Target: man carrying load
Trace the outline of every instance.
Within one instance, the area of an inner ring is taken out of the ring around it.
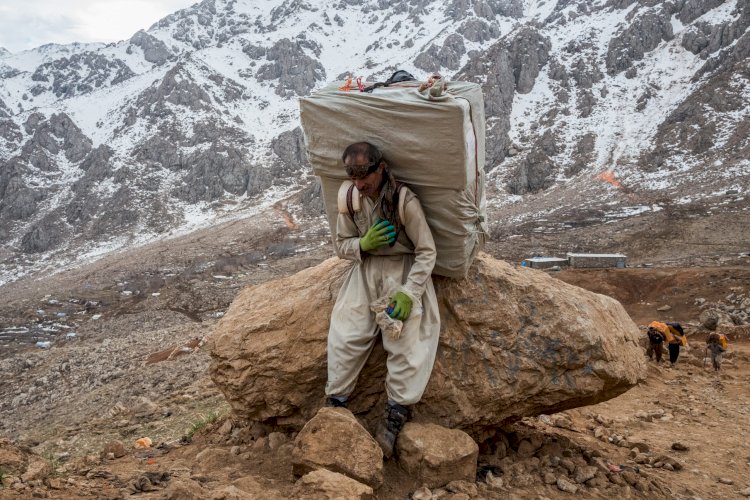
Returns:
[[[431,278],[436,256],[435,244],[419,201],[412,192],[393,177],[379,150],[369,142],[359,142],[346,147],[342,158],[349,180],[344,182],[339,191],[336,241],[340,256],[355,263],[345,278],[333,309],[328,339],[328,380],[326,386],[327,406],[347,406],[349,397],[373,347],[379,331],[385,330],[384,321],[395,328],[382,335],[383,346],[387,354],[386,392],[388,397],[384,421],[375,436],[387,459],[392,455],[396,439],[410,413],[408,407],[420,400],[431,374],[438,343],[440,321],[437,301]]]
[[[681,346],[687,346],[687,338],[683,328],[678,322],[664,322],[652,321],[648,326],[649,329],[655,330],[662,334],[664,338],[667,342],[667,346],[669,354],[670,367],[674,367],[675,364],[679,356]]]
[[[713,367],[715,371],[719,371],[721,368],[722,355],[726,350],[728,346],[728,341],[726,336],[715,332],[709,334],[706,342],[708,351],[709,351]]]
[[[662,356],[662,345],[666,337],[658,330],[652,326],[648,326],[647,333],[649,343],[646,354],[651,359],[655,358],[656,364],[661,364]]]

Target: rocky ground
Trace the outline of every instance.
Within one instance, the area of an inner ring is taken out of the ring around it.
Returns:
[[[69,497],[118,498],[136,493],[145,498],[201,498],[287,498],[306,495],[303,487],[293,481],[291,462],[293,436],[261,428],[248,439],[229,417],[229,408],[206,374],[209,358],[202,344],[241,287],[297,272],[331,255],[320,220],[296,225],[284,211],[274,210],[257,219],[231,221],[216,227],[107,258],[85,267],[28,279],[4,287],[0,318],[0,451],[2,498]],[[675,369],[651,364],[646,382],[609,402],[518,422],[480,447],[480,474],[475,482],[456,483],[427,493],[394,462],[386,463],[386,482],[376,493],[381,498],[494,498],[556,498],[565,488],[585,497],[739,497],[750,488],[750,448],[743,436],[750,423],[750,394],[747,389],[750,342],[734,338],[721,374],[703,367],[703,324],[712,320],[742,322],[750,311],[750,260],[741,248],[728,246],[715,254],[679,253],[680,263],[644,252],[633,264],[648,262],[655,267],[594,271],[567,270],[556,274],[560,279],[619,299],[639,326],[653,319],[675,319],[687,324],[692,341]],[[516,259],[502,240],[493,240],[487,248],[497,257]],[[605,234],[606,226],[572,234],[571,240]],[[150,448],[135,448],[135,441],[146,436],[153,442]],[[703,267],[685,267],[690,258],[699,259]]]

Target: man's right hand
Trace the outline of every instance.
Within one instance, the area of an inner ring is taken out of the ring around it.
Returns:
[[[395,227],[387,220],[378,220],[370,227],[366,233],[360,240],[360,247],[362,251],[368,252],[389,244],[396,236]]]

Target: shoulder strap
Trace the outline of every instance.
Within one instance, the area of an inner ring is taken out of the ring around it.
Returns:
[[[405,213],[406,195],[409,189],[403,189],[405,186],[405,184],[397,181],[396,186],[396,190],[398,197],[398,213],[402,224],[403,224]]]
[[[355,213],[360,211],[361,207],[359,196],[359,193],[355,186],[351,181],[348,180],[343,182],[339,189],[337,200],[338,212],[344,214],[348,213],[353,218]]]
[[[354,217],[353,196],[353,192],[355,188],[356,187],[352,184],[347,191],[347,196],[346,200],[347,208],[349,214],[352,218]]]

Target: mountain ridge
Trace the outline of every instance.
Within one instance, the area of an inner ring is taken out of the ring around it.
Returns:
[[[287,198],[293,204],[307,199],[298,212],[316,217],[321,207],[310,195],[292,196],[301,189],[316,191],[305,157],[295,98],[351,73],[382,82],[393,70],[404,68],[421,78],[436,70],[448,77],[481,83],[486,97],[488,194],[494,234],[507,234],[510,215],[518,225],[574,207],[580,212],[601,211],[627,218],[676,204],[719,206],[728,192],[741,205],[746,198],[750,168],[748,71],[750,7],[740,1],[678,0],[663,2],[624,0],[538,2],[529,0],[380,1],[324,3],[294,0],[261,2],[206,0],[168,16],[124,41],[108,44],[47,45],[17,54],[0,54],[0,237],[0,283],[48,265],[55,267],[91,255],[207,225],[224,216],[248,216]],[[593,196],[580,197],[583,188]]]

